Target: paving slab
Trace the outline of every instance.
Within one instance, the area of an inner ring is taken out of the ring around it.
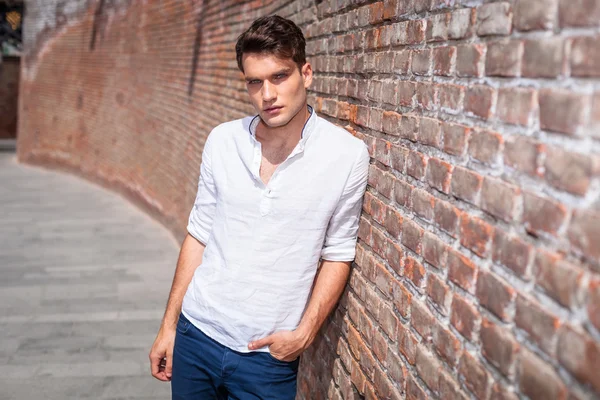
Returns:
[[[72,175],[19,164],[13,152],[0,152],[0,300],[0,399],[94,399],[115,400],[168,399],[171,387],[150,377],[147,355],[159,325],[167,298],[179,248],[178,244],[166,229],[119,195]]]

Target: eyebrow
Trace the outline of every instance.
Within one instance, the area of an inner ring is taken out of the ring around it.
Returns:
[[[288,73],[293,69],[289,67],[285,67],[287,68],[283,68],[277,71],[271,75],[273,77],[280,74]],[[262,79],[254,77],[248,76],[244,78],[247,81],[257,80],[261,80]]]

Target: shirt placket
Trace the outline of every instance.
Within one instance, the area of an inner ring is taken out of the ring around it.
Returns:
[[[304,150],[304,140],[301,140],[287,158],[276,168],[267,185],[265,185],[260,176],[260,168],[262,160],[262,148],[261,143],[254,138],[253,173],[255,179],[262,188],[262,195],[259,207],[259,212],[262,217],[266,216],[271,211],[274,193],[274,187],[276,187],[277,179],[282,169],[298,154]]]

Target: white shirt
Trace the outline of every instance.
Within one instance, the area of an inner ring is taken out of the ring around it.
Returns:
[[[254,136],[260,117],[248,117],[218,125],[209,135],[204,147],[197,196],[189,218],[187,229],[191,235],[206,245],[201,266],[196,269],[183,301],[182,313],[197,327],[211,338],[233,350],[248,353],[248,343],[280,330],[293,330],[298,326],[307,304],[320,258],[333,261],[350,261],[354,259],[360,213],[367,180],[369,157],[366,145],[343,129],[321,118],[309,107],[311,114],[303,129],[302,138],[286,160],[276,169],[267,186],[260,179],[261,144]]]

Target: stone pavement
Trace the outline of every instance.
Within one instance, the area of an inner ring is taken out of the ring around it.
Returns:
[[[150,377],[147,355],[156,333],[165,306],[179,247],[168,231],[118,195],[73,176],[18,164],[14,152],[0,152],[0,400],[76,399],[170,399],[170,386]]]

